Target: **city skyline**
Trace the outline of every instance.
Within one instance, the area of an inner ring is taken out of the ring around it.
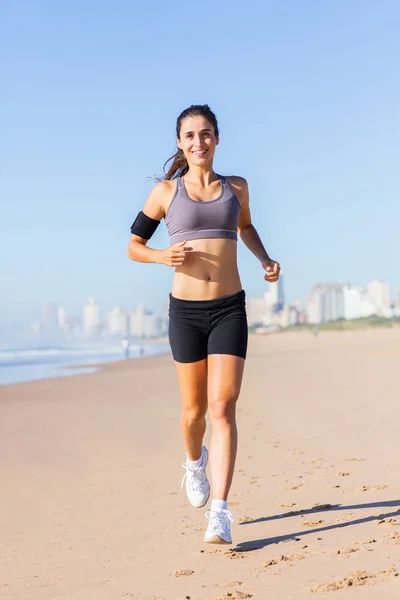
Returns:
[[[72,308],[66,303],[61,300],[54,298],[48,300],[36,310],[34,314],[20,317],[11,322],[12,326],[16,326],[26,324],[31,321],[41,319],[46,309],[46,305],[54,305],[61,306],[69,315],[77,317],[80,313],[82,304],[90,298],[95,298],[99,308],[99,316],[102,320],[114,307],[119,306],[126,310],[133,310],[141,305],[145,305],[150,310],[155,313],[162,310],[162,305],[168,301],[169,293],[169,289],[163,302],[153,299],[153,302],[145,302],[143,297],[139,298],[126,304],[117,300],[105,303],[94,293],[75,301]],[[328,278],[321,280],[314,280],[310,283],[304,297],[300,294],[292,294],[289,296],[286,291],[288,281],[285,270],[282,271],[285,281],[285,296],[287,300],[287,304],[293,304],[299,299],[305,304],[310,289],[315,285],[324,281],[324,285],[330,285],[330,283],[337,285],[345,285],[355,286],[363,289],[367,289],[369,281],[380,280],[388,281],[389,293],[392,302],[396,303],[397,298],[400,293],[400,278],[397,284],[386,279],[378,277],[374,277],[367,281],[363,284],[357,281],[344,279],[334,282]],[[257,294],[250,294],[244,287],[247,297],[261,297],[269,290],[265,282],[260,288],[264,287],[264,292]],[[10,320],[2,322],[2,316],[0,313],[0,324],[4,329]]]
[[[268,284],[267,289],[262,296],[247,296],[247,309],[248,323],[250,327],[285,328],[289,326],[305,324],[316,324],[343,319],[351,320],[374,315],[387,318],[400,317],[400,286],[394,294],[390,292],[388,280],[372,279],[365,287],[345,282],[314,282],[305,299],[299,298],[291,302],[285,293],[286,279],[283,271],[278,282]],[[44,307],[40,318],[16,328],[17,338],[31,340],[50,340],[61,339],[83,341],[93,339],[110,340],[126,336],[138,339],[162,337],[168,335],[168,299],[164,300],[156,310],[151,310],[142,302],[138,301],[134,306],[126,307],[116,304],[109,310],[100,311],[100,304],[94,297],[90,297],[77,313],[71,313],[65,305],[53,302],[47,303]]]

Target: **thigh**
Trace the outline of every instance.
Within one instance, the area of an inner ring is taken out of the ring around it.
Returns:
[[[207,358],[207,334],[204,330],[201,323],[190,315],[186,315],[182,313],[172,312],[171,310],[169,321],[169,340],[174,360],[178,363],[194,363],[203,360]]]
[[[217,354],[220,355],[231,355],[245,359],[247,354],[248,334],[248,329],[247,318],[244,306],[237,306],[230,309],[221,311],[217,318],[214,320],[210,334],[208,338],[207,351],[208,356]]]
[[[235,405],[240,393],[245,363],[245,359],[232,355],[225,355],[213,354],[208,357],[208,380],[207,389],[208,403],[211,417],[216,416],[223,416],[229,408]]]
[[[175,361],[175,365],[178,375],[182,401],[182,408],[186,411],[194,411],[198,416],[207,412],[207,358],[193,363],[181,363]]]

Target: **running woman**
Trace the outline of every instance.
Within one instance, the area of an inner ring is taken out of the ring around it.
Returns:
[[[206,472],[208,452],[203,443],[206,426],[206,413],[208,408],[211,424],[210,462],[213,494],[210,510],[206,514],[208,525],[204,540],[209,543],[232,544],[231,524],[234,520],[227,503],[233,475],[237,450],[236,404],[239,396],[246,356],[248,336],[245,296],[237,268],[237,234],[258,259],[265,272],[264,279],[269,282],[277,282],[281,265],[270,258],[251,220],[247,182],[243,177],[218,175],[213,169],[214,156],[219,140],[218,121],[208,105],[192,105],[179,115],[176,125],[177,152],[164,164],[165,178],[155,185],[133,224],[127,254],[133,261],[163,264],[175,269],[169,305],[169,340],[179,380],[182,402],[181,426],[187,455],[184,463],[187,495],[192,506],[203,507],[209,499],[210,487]],[[163,217],[170,237],[170,246],[162,251],[151,248],[146,245]]]

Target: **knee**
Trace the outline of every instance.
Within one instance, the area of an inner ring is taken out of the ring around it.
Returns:
[[[200,407],[193,407],[191,408],[184,408],[182,411],[182,418],[181,416],[182,421],[185,425],[190,427],[195,426],[204,419],[207,410]]]
[[[211,421],[221,421],[230,422],[235,421],[237,396],[233,396],[224,400],[217,399],[209,403],[209,412]]]

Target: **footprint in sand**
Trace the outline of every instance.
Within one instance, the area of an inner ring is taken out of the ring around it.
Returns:
[[[346,555],[357,552],[361,549],[359,548],[354,547],[351,547],[343,549],[338,549],[336,553],[342,555]]]
[[[371,585],[373,581],[370,581],[376,577],[374,574],[364,571],[357,571],[338,581],[327,584],[322,584],[315,586],[310,590],[313,592],[325,592],[336,591],[343,588],[359,586],[366,585]]]
[[[301,554],[295,554],[293,555],[281,555],[280,557],[271,559],[267,561],[264,563],[264,567],[269,567],[278,564],[282,562],[290,562],[299,561],[305,559],[305,555]]]
[[[188,569],[181,569],[183,570],[178,570],[172,573],[172,576],[176,577],[180,577],[189,576],[195,573],[193,572],[195,571]]]
[[[248,516],[241,516],[243,517],[239,517],[238,522],[241,523],[248,523],[253,521],[257,518]]]
[[[333,505],[328,503],[326,504],[316,504],[311,507],[311,510],[318,511],[323,511],[331,509],[333,506]]]
[[[356,461],[358,462],[367,460],[365,459],[367,458],[359,457],[351,457],[343,459],[346,461]]]
[[[241,559],[246,558],[245,554],[244,554],[240,552],[236,552],[232,550],[229,550],[224,552],[224,554],[230,559]]]
[[[315,520],[313,521],[308,521],[303,523],[303,526],[310,527],[314,527],[322,524],[326,521],[320,520]]]
[[[335,477],[345,477],[350,475],[350,473],[348,472],[339,472],[334,474]]]
[[[282,507],[287,508],[292,508],[292,507],[297,505],[297,503],[293,502],[289,504],[281,504],[278,506]]]
[[[296,490],[301,487],[303,486],[303,484],[299,484],[291,487],[284,488],[283,492],[284,491],[291,491]]]
[[[378,524],[388,524],[394,526],[399,525],[399,522],[394,518],[388,518],[384,519],[380,519],[382,520],[378,521]]]
[[[221,596],[219,596],[217,600],[240,600],[253,597],[251,596],[253,595],[245,592],[242,592],[238,590],[233,590],[235,591],[225,593]]]
[[[243,583],[243,581],[232,581],[228,582],[224,582],[220,584],[218,584],[222,587],[229,587],[231,588],[242,585]]]
[[[388,489],[389,485],[376,485],[372,486],[368,485],[364,485],[359,488],[354,489],[345,491],[345,493],[349,493],[364,492],[372,490],[384,490]]]
[[[363,542],[357,541],[354,542],[355,544],[366,545],[374,543],[378,542],[376,541],[378,540],[372,538],[368,540]]]
[[[390,568],[379,571],[379,574],[389,576],[396,576],[396,578],[399,574],[398,571],[396,567],[392,567]]]

